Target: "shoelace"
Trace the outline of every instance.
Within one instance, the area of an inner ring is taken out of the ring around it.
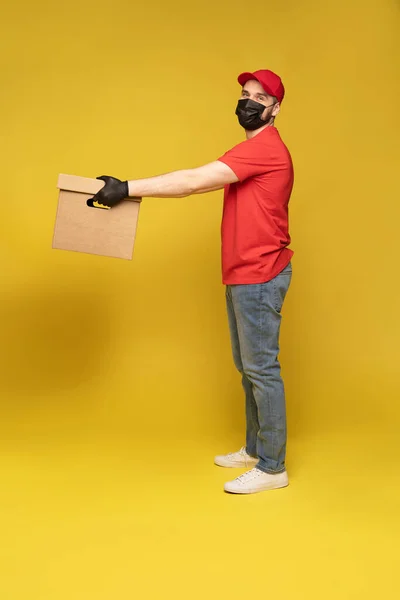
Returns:
[[[254,468],[249,471],[245,473],[244,473],[237,478],[237,481],[241,483],[246,483],[247,481],[256,477],[259,477],[262,473],[263,472],[256,468]]]
[[[247,454],[246,449],[245,447],[242,447],[239,451],[230,453],[227,455],[231,458],[237,455],[238,454],[246,458]]]

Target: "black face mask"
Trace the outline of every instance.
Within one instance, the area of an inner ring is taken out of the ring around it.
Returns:
[[[273,104],[267,106],[249,99],[240,99],[238,102],[235,114],[237,114],[240,125],[247,130],[255,130],[260,128],[267,124],[267,121],[261,119],[261,116],[265,109],[275,105]]]

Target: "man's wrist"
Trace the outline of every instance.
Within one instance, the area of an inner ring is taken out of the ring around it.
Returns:
[[[129,197],[129,186],[128,181],[122,181],[121,184],[122,184],[121,189],[122,189],[124,193],[124,197]]]

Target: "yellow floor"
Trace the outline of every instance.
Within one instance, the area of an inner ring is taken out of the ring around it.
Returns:
[[[58,600],[205,599],[254,597],[301,600],[324,599],[374,599],[399,597],[399,474],[395,432],[358,429],[356,436],[348,430],[300,437],[290,441],[288,465],[291,485],[285,489],[243,497],[223,494],[223,482],[241,471],[222,469],[213,465],[213,454],[233,449],[241,442],[238,436],[198,433],[179,438],[176,432],[149,432],[148,437],[108,431],[106,425],[88,428],[23,428],[2,441],[0,513],[0,600]]]

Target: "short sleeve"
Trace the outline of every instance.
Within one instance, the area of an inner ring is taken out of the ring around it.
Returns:
[[[240,143],[224,154],[218,160],[229,166],[236,175],[240,181],[268,172],[270,166],[270,159],[267,144],[257,142],[254,138]]]

